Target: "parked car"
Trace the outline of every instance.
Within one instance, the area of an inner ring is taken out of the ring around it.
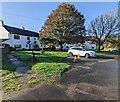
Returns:
[[[78,55],[83,56],[86,58],[92,57],[96,57],[97,55],[95,51],[87,50],[80,47],[72,47],[68,49],[68,52],[69,56],[72,56],[80,54]]]

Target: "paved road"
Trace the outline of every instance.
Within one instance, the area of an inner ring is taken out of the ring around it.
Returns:
[[[103,98],[108,99],[117,99],[118,93],[118,62],[117,60],[113,60],[113,61],[102,62],[94,64],[90,66],[89,67],[84,65],[85,66],[76,65],[69,71],[64,74],[59,83],[69,88],[70,89],[72,89],[71,93],[74,94],[73,97],[73,98],[78,99],[80,99],[80,97],[79,92],[84,94],[89,94],[95,96],[95,95],[100,96]],[[76,97],[76,95],[79,96],[79,97]],[[77,91],[74,91],[75,90]]]
[[[25,90],[24,93],[21,94],[14,98],[12,99],[15,100],[102,100],[117,99],[118,97],[118,60],[110,58],[96,59],[87,59],[81,58],[79,62],[77,63],[72,63],[72,68],[68,71],[64,73],[63,73],[62,77],[56,85],[52,85],[44,84],[37,86],[37,87]],[[64,61],[71,61],[71,59],[68,59]]]

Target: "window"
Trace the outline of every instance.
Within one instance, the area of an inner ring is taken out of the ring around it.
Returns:
[[[82,48],[77,48],[77,50],[82,51]]]
[[[93,46],[92,49],[95,49]]]
[[[37,41],[35,41],[34,44],[37,44]]]
[[[30,37],[27,37],[27,40],[30,40]]]
[[[14,39],[20,39],[20,36],[18,35],[14,35]]]
[[[82,48],[73,48],[71,49],[82,51]]]
[[[20,44],[16,44],[15,43],[14,48],[21,48],[21,45]]]
[[[72,48],[73,50],[77,50],[77,48]]]
[[[69,46],[66,46],[66,48],[69,48]]]
[[[95,42],[91,42],[90,44],[95,44]]]

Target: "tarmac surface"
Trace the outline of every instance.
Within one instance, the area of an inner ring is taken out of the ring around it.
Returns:
[[[33,88],[29,88],[25,90],[20,94],[11,99],[14,100],[117,100],[118,98],[118,60],[111,57],[101,56],[97,58],[92,58],[88,59],[82,58],[77,62],[79,63],[74,63],[72,62],[72,58],[64,59],[65,62],[70,62],[72,66],[71,69],[64,73],[63,73],[61,78],[58,82],[58,83],[54,85],[46,84],[41,84]]]

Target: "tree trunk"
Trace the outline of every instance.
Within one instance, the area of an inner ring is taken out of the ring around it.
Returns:
[[[63,48],[63,45],[61,43],[60,45],[60,49],[62,52]]]
[[[44,47],[45,49],[45,45],[42,45],[42,51],[40,52],[44,53],[45,52]]]
[[[98,51],[102,50],[100,48],[100,44],[98,47]]]
[[[98,44],[98,51],[102,50],[100,49],[101,45],[100,40],[99,39]]]
[[[60,46],[60,49],[62,52],[63,48],[63,43],[60,41],[58,41]]]

